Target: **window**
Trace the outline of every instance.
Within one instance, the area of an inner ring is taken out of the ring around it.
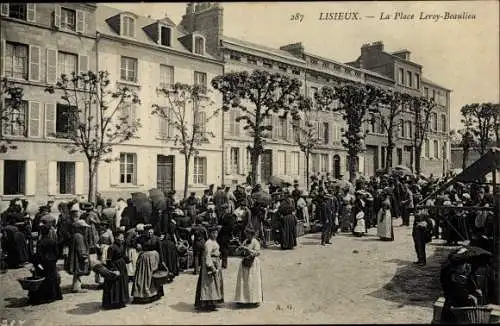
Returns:
[[[267,68],[273,68],[273,64],[269,61],[263,61],[263,66]]]
[[[200,86],[201,90],[202,93],[206,93],[207,89],[207,74],[203,72],[199,72],[195,71],[194,74],[194,84],[198,86]]]
[[[231,136],[239,136],[240,134],[240,125],[239,121],[236,121],[239,115],[239,112],[235,110],[230,110],[229,115],[229,132]]]
[[[432,115],[432,130],[436,132],[437,130],[438,132],[438,126],[437,113],[433,112]]]
[[[292,152],[291,155],[291,171],[287,171],[290,173],[288,174],[296,175],[300,175],[299,162],[300,153],[298,152]]]
[[[438,140],[434,140],[433,143],[434,154],[434,158],[439,158],[439,144]]]
[[[195,117],[195,124],[198,129],[199,133],[202,137],[206,137],[205,132],[206,134],[207,129],[206,122],[206,112],[200,111],[199,108],[196,112]]]
[[[27,20],[27,4],[25,3],[9,3],[9,17],[18,19]]]
[[[8,42],[6,42],[6,46],[4,60],[4,72],[6,77],[21,79],[28,79],[28,46],[23,44]]]
[[[129,16],[122,16],[121,25],[121,34],[122,36],[131,37],[135,37],[135,19]]]
[[[204,55],[205,49],[205,42],[204,38],[200,36],[196,36],[194,39],[194,52],[195,54]]]
[[[419,74],[415,74],[415,87],[418,89],[420,89],[420,76]]]
[[[122,121],[126,121],[127,125],[132,125],[136,120],[136,105],[130,101],[127,101],[120,104],[120,109],[119,107],[120,115],[120,119],[122,119]]]
[[[287,119],[283,118],[280,118],[279,121],[278,134],[278,138],[285,140],[287,139]]]
[[[136,184],[137,166],[137,157],[135,153],[120,153],[120,183],[125,184]]]
[[[284,66],[279,66],[279,70],[286,73],[287,72],[287,68]]]
[[[75,162],[57,162],[57,179],[59,187],[59,194],[75,194]]]
[[[405,127],[406,127],[403,119],[401,119],[399,123],[399,137],[401,138],[405,138]]]
[[[160,86],[161,88],[170,89],[174,84],[174,67],[165,65],[160,65]]]
[[[446,132],[447,130],[447,122],[446,115],[441,115],[441,130],[442,132]]]
[[[231,148],[230,157],[231,170],[233,173],[239,174],[241,173],[240,168],[240,163],[239,165],[240,159],[240,155],[239,148]]]
[[[407,72],[407,81],[408,85],[406,86],[411,87],[413,86],[413,81],[412,72],[408,71]]]
[[[230,59],[236,61],[241,61],[241,57],[240,55],[235,53],[231,53],[230,55]]]
[[[284,151],[279,150],[277,151],[278,159],[278,174],[282,175],[286,174],[286,152]]]
[[[58,75],[60,76],[64,74],[65,75],[71,79],[72,73],[78,74],[77,63],[77,55],[64,52],[58,52]]]
[[[397,148],[397,153],[398,165],[402,165],[403,163],[402,164],[403,159],[402,161],[403,156],[403,152],[401,148]]]
[[[319,154],[311,154],[310,159],[311,157],[312,167],[312,172],[315,173],[319,172],[320,170],[320,158]]]
[[[171,30],[169,27],[163,26],[162,26],[160,30],[160,44],[164,46],[171,46]]]
[[[61,28],[67,30],[76,31],[76,11],[69,9],[65,8],[61,8]]]
[[[436,90],[433,89],[432,92],[432,98],[435,102],[436,98]]]
[[[247,60],[248,63],[252,64],[257,65],[257,59],[254,57],[248,57]]]
[[[27,136],[28,112],[28,102],[23,100],[18,108],[12,108],[9,98],[4,101],[7,108],[8,108],[5,113],[5,118],[2,118],[3,128],[3,135],[8,136]]]
[[[370,131],[373,133],[377,132],[376,131],[376,117],[374,113],[370,113]]]
[[[300,71],[298,70],[292,70],[292,73],[295,75],[300,75]]]
[[[399,84],[404,85],[404,70],[403,68],[399,68],[398,72],[399,72],[398,78],[399,82]]]
[[[315,97],[315,95],[318,91],[318,88],[316,87],[312,87],[311,85],[310,89],[310,93],[309,96],[310,96],[313,101]]]
[[[137,82],[137,59],[135,58],[126,57],[122,56],[121,59],[121,68],[120,70],[121,80],[131,82]]]
[[[424,87],[424,94],[425,98],[429,98],[429,91],[428,87]]]
[[[426,139],[424,143],[425,153],[425,157],[429,158],[430,156],[430,143],[428,139]]]
[[[58,103],[56,109],[56,133],[57,137],[63,138],[68,137],[71,132],[75,130],[76,126],[77,114],[77,107]]]
[[[443,159],[446,160],[447,160],[448,143],[445,141],[444,140],[443,147]]]
[[[381,167],[379,168],[385,168],[386,166],[386,158],[387,154],[386,147],[381,147]]]
[[[324,173],[328,172],[329,161],[329,157],[328,154],[321,154],[321,172]]]
[[[26,161],[8,160],[4,160],[4,168],[3,183],[4,195],[20,195],[25,193],[26,167]]]
[[[246,152],[246,164],[247,162],[246,170],[248,171],[252,171],[251,158],[251,152],[247,147]]]
[[[328,144],[329,142],[329,124],[328,122],[323,122],[323,142],[324,144]]]
[[[203,184],[203,185],[207,183],[207,161],[206,157],[195,157],[194,160],[194,164],[193,183],[196,184]]]
[[[412,122],[411,121],[407,121],[406,126],[407,124],[407,138],[413,138]]]
[[[329,69],[329,65],[330,66],[328,62],[324,62],[323,61],[322,66],[324,69]]]

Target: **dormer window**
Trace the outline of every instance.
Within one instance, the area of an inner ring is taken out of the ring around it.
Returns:
[[[160,45],[165,46],[171,46],[171,39],[172,31],[170,27],[165,26],[161,26],[160,29]]]
[[[135,37],[135,20],[133,17],[126,15],[122,15],[121,18],[121,35],[127,37],[131,37],[131,38]]]
[[[205,39],[201,36],[195,36],[194,39],[194,52],[195,54],[204,55],[205,51]]]

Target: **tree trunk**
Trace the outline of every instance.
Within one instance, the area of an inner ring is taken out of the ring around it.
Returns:
[[[421,171],[421,146],[416,146],[415,149],[415,173],[418,175],[420,175]]]
[[[388,144],[386,152],[386,172],[390,172],[389,171],[393,166],[393,151],[395,146],[391,139],[389,140],[388,138]]]
[[[184,156],[185,160],[185,165],[184,184],[184,194],[183,198],[186,199],[188,196],[188,188],[189,176],[190,156],[186,155]]]
[[[256,152],[255,154],[252,150],[251,154],[251,158],[252,176],[252,186],[256,185],[257,184],[258,170],[258,162],[259,156]]]
[[[95,203],[97,190],[96,187],[96,172],[98,167],[98,163],[96,162],[92,162],[92,160],[88,160],[88,196],[87,198],[89,202]]]
[[[352,183],[354,183],[356,179],[356,175],[357,169],[356,165],[357,157],[357,153],[356,151],[351,149],[350,151],[349,149],[349,181]]]
[[[306,165],[305,174],[307,189],[309,189],[310,180],[309,175],[309,168],[310,160],[309,162],[310,157],[309,153],[305,153],[305,157],[306,163],[305,161]]]
[[[467,162],[469,154],[469,150],[464,148],[463,151],[462,166],[462,170],[465,170],[467,166]]]

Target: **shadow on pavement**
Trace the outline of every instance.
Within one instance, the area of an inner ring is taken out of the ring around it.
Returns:
[[[4,300],[8,302],[8,304],[4,307],[9,308],[21,308],[26,307],[31,305],[28,303],[28,299],[27,297],[23,297],[21,298],[7,298]]]
[[[180,302],[174,305],[170,305],[170,309],[171,308],[179,312],[195,312],[197,311],[194,306],[194,304],[190,303],[182,302]]]
[[[89,302],[85,303],[81,303],[77,304],[75,308],[65,311],[69,314],[78,315],[87,315],[94,314],[100,311],[101,309],[101,302]]]
[[[394,276],[391,281],[378,290],[369,294],[370,296],[398,303],[400,307],[407,305],[414,305],[424,307],[431,307],[437,298],[441,295],[440,272],[441,265],[446,259],[448,255],[453,249],[441,247],[436,247],[434,254],[427,258],[427,265],[422,267],[414,265],[412,262],[396,259],[390,260],[385,262],[391,263],[395,263],[399,266]]]

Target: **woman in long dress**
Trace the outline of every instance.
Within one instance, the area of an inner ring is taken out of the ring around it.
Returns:
[[[281,249],[285,250],[289,249],[293,249],[297,244],[297,238],[296,240],[297,232],[297,219],[294,213],[295,210],[294,205],[292,205],[287,195],[284,196],[286,197],[282,200],[278,209],[278,213],[281,219]]]
[[[195,308],[199,310],[204,310],[213,311],[217,310],[217,304],[224,302],[223,279],[219,245],[216,240],[217,238],[217,228],[214,227],[210,229],[209,238],[205,243],[201,269],[197,283],[195,299]]]
[[[342,208],[340,222],[340,227],[342,232],[350,232],[352,229],[352,207],[354,199],[352,195],[349,192],[349,187],[345,187],[347,188],[344,188],[344,194],[342,197]]]
[[[381,207],[379,210],[377,217],[377,235],[384,241],[394,241],[394,235],[392,222],[391,207],[391,203],[388,194],[386,198],[382,203]]]
[[[133,303],[150,303],[159,299],[164,295],[163,286],[158,285],[153,279],[153,273],[157,270],[161,269],[162,253],[160,240],[154,233],[152,226],[148,226],[146,230],[147,234],[138,240],[138,247],[141,251],[137,260],[136,272],[132,290]]]
[[[138,240],[144,231],[144,224],[139,224],[135,227],[127,230],[125,238],[126,256],[128,257],[129,263],[127,263],[127,269],[129,280],[134,281],[136,268],[139,253],[137,249],[138,245]]]
[[[114,244],[108,247],[106,257],[106,267],[112,271],[118,272],[119,274],[116,278],[110,279],[105,279],[103,288],[102,307],[105,309],[112,309],[123,308],[128,304],[130,300],[128,284],[127,264],[129,261],[125,253],[124,240],[124,232],[118,231],[114,239]]]
[[[366,208],[365,203],[363,199],[363,193],[359,191],[356,192],[356,197],[353,209],[353,218],[354,216],[353,225],[354,225],[353,232],[354,235],[359,237],[363,236],[366,232],[366,226],[365,222],[366,214]]]
[[[244,250],[246,253],[245,258],[242,259],[238,272],[234,301],[238,304],[245,304],[258,305],[263,302],[262,280],[261,275],[261,269],[259,257],[260,253],[260,243],[255,237],[255,231],[252,229],[247,229],[246,231],[247,238],[243,244]]]

